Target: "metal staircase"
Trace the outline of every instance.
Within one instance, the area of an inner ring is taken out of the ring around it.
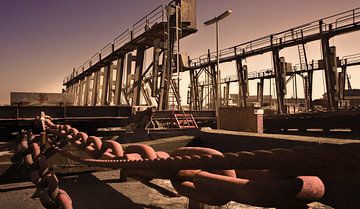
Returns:
[[[187,129],[194,128],[198,128],[198,126],[192,114],[185,114],[184,112],[181,114],[173,114],[175,122],[176,122],[177,126],[181,129]]]
[[[302,44],[298,44],[297,46],[298,46],[299,57],[300,65],[300,70],[306,70],[307,72],[308,68],[308,62],[306,52],[305,45],[303,41]],[[300,32],[296,33],[297,38],[301,40],[305,39],[304,38],[303,31],[301,30]]]

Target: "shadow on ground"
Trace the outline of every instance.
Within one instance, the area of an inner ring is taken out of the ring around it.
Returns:
[[[60,184],[62,189],[68,192],[68,193],[72,199],[74,208],[81,209],[99,209],[97,208],[116,209],[123,208],[140,209],[146,208],[153,209],[160,209],[162,208],[149,205],[139,204],[134,202],[128,197],[122,194],[108,185],[101,181],[97,178],[90,174],[81,174],[78,178],[62,180]]]

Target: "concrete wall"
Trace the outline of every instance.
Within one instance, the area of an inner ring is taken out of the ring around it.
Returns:
[[[10,96],[11,98],[10,99],[11,105],[30,106],[61,106],[65,104],[68,105],[73,105],[73,98],[71,95],[64,93],[45,93],[25,92],[11,92]]]
[[[231,107],[225,108],[225,107],[219,109],[220,127],[220,129],[237,131],[248,132],[257,132],[261,133],[262,131],[262,115],[256,115],[255,112],[255,108],[251,107],[242,108],[236,107]]]
[[[320,144],[339,144],[360,143],[360,140],[346,139],[326,138],[306,136],[299,136],[276,134],[266,134],[250,133],[230,131],[222,130],[202,129],[201,134],[191,141],[187,146],[199,146],[211,148],[224,152],[254,151],[255,150],[266,150],[278,148],[287,148],[303,146],[312,146]]]

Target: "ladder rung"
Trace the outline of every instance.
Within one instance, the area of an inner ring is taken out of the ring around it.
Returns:
[[[190,128],[188,129],[193,128],[198,128],[195,126],[182,126],[181,129]]]

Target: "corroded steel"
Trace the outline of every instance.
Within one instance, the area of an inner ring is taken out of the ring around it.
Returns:
[[[310,171],[304,171],[303,173],[314,173],[314,170],[321,168],[331,168],[335,166],[328,164],[317,164],[319,160],[303,160],[312,155],[322,159],[335,151],[345,152],[350,147],[333,147],[329,145],[321,145],[313,147],[302,147],[290,149],[275,149],[268,151],[261,150],[252,152],[222,153],[214,149],[197,147],[188,147],[180,148],[169,154],[165,152],[157,152],[148,145],[138,144],[122,147],[117,141],[103,141],[99,138],[87,135],[68,125],[56,125],[48,118],[44,118],[44,126],[49,134],[50,143],[57,152],[75,161],[92,166],[98,166],[116,169],[122,168],[128,176],[144,177],[148,179],[157,178],[170,179],[174,187],[179,193],[192,199],[212,205],[223,205],[230,201],[235,201],[258,206],[286,208],[305,207],[306,203],[321,200],[325,193],[325,185],[319,177],[311,175],[291,175],[282,179],[262,181],[241,178],[233,168],[247,169],[281,168],[285,166],[296,169],[310,167]],[[88,154],[91,158],[82,158],[60,148],[56,144],[59,140],[74,144]],[[354,162],[340,167],[345,168],[357,168],[356,157]],[[316,154],[319,148],[322,154]]]

